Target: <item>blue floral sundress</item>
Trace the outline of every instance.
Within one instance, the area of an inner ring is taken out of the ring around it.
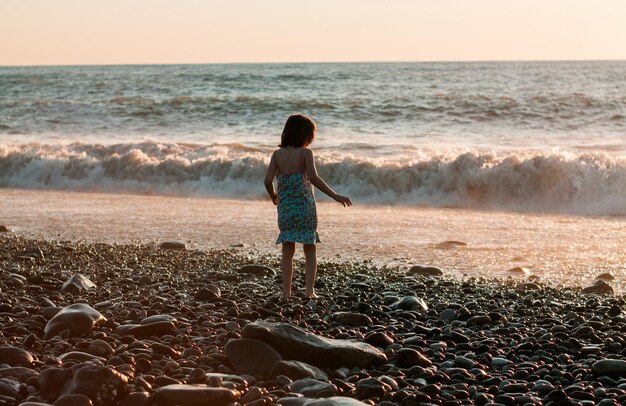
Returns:
[[[277,172],[277,188],[278,200],[277,204],[278,218],[278,225],[280,232],[276,243],[291,242],[295,242],[307,244],[315,244],[320,242],[319,236],[317,230],[317,217],[316,206],[312,184],[305,171],[303,158],[301,151],[300,158],[300,171],[288,175],[282,174],[279,168]]]

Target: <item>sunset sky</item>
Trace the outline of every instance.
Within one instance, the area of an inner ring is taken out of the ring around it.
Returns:
[[[0,2],[0,65],[116,64],[175,63],[392,61],[545,60],[626,59],[626,0],[326,0],[306,1],[280,0],[88,0],[7,0]]]

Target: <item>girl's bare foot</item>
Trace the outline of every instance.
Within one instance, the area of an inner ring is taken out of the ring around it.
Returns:
[[[310,292],[312,293],[307,293],[306,297],[309,299],[319,299],[319,296],[314,292]]]

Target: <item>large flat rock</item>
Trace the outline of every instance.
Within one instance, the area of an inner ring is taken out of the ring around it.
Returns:
[[[257,322],[246,325],[243,330],[243,337],[263,341],[277,350],[285,359],[302,361],[318,367],[338,368],[343,367],[367,367],[371,365],[384,364],[387,360],[386,355],[374,347],[366,343],[349,340],[332,339],[311,333],[286,323],[274,323],[262,321]]]

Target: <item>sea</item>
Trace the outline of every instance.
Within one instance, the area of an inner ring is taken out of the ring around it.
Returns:
[[[16,232],[35,237],[98,240],[115,242],[178,239],[198,248],[230,248],[278,254],[273,244],[277,234],[275,209],[264,194],[263,179],[271,153],[276,148],[286,118],[295,111],[309,115],[319,126],[312,148],[319,173],[337,192],[350,196],[356,205],[346,210],[318,191],[322,258],[371,261],[376,266],[436,265],[459,277],[514,276],[506,271],[515,266],[557,284],[590,284],[599,273],[612,273],[617,290],[626,283],[626,61],[558,62],[318,63],[0,67],[0,220]]]

